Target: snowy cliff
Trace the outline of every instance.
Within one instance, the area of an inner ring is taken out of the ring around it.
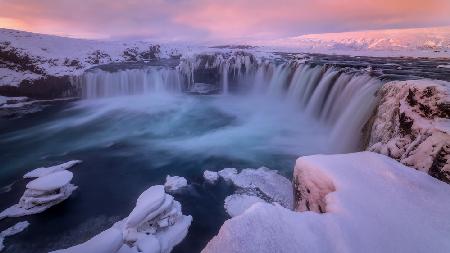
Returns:
[[[449,163],[450,141],[450,83],[436,80],[416,80],[414,81],[396,81],[385,84],[379,92],[380,102],[377,112],[374,118],[368,150],[387,155],[399,161],[404,164],[425,172],[443,181],[450,183],[450,167]]]
[[[281,206],[262,203],[255,204],[243,213],[225,222],[217,236],[212,239],[202,252],[206,253],[221,252],[242,252],[249,253],[278,252],[282,253],[301,252],[430,252],[448,252],[450,248],[450,222],[446,218],[450,209],[450,186],[423,173],[407,167],[386,156],[370,152],[340,155],[316,155],[299,158],[294,169],[294,184],[306,186],[295,194],[297,211],[292,211]]]

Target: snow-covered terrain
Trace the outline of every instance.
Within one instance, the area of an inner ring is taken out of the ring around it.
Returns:
[[[29,225],[29,222],[25,221],[21,222],[19,222],[12,226],[1,232],[0,233],[0,251],[2,251],[3,250],[5,246],[4,246],[3,242],[5,238],[19,233],[26,229]]]
[[[450,57],[450,26],[445,27],[406,29],[372,30],[352,32],[317,34],[312,34],[269,41],[262,41],[257,43],[261,45],[271,46],[289,51],[293,50],[312,53],[355,55],[378,56],[399,56]]]
[[[380,102],[375,116],[368,150],[384,154],[396,159],[402,163],[425,172],[445,182],[450,182],[450,166],[449,162],[450,144],[450,82],[435,80],[412,80],[408,81],[396,81],[385,84],[379,92]]]
[[[32,33],[7,29],[0,29],[0,85],[8,85],[17,86],[21,81],[36,79],[47,76],[63,76],[67,75],[71,76],[78,75],[95,65],[104,64],[115,62],[140,61],[151,60],[159,57],[163,58],[180,57],[182,51],[185,55],[194,49],[188,46],[167,46],[143,41],[127,42],[78,39]]]
[[[340,155],[317,155],[301,157],[297,161],[294,173],[295,185],[309,185],[307,191],[296,192],[296,202],[297,210],[304,210],[320,201],[326,204],[323,213],[310,211],[296,212],[282,207],[264,203],[257,203],[243,213],[225,222],[217,236],[212,239],[202,252],[206,253],[219,252],[241,252],[250,253],[277,252],[281,253],[302,252],[383,252],[387,253],[404,252],[450,252],[450,222],[447,218],[450,208],[450,186],[431,177],[422,172],[413,170],[386,156],[368,152]],[[303,202],[302,199],[307,199],[312,202]],[[332,189],[328,191],[321,193],[325,189]]]

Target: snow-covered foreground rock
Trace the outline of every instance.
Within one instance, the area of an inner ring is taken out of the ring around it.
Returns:
[[[294,172],[295,186],[306,185],[296,190],[296,210],[310,209],[314,211],[296,212],[280,206],[263,203],[257,203],[243,213],[225,222],[217,236],[212,239],[202,252],[206,253],[217,252],[243,252],[247,253],[258,252],[356,252],[393,252],[450,252],[450,221],[447,217],[450,210],[450,186],[423,173],[409,168],[386,156],[370,152],[340,155],[317,155],[298,158]],[[319,205],[324,213],[320,213]]]
[[[82,244],[66,249],[54,251],[54,253],[77,253],[81,252],[86,253],[136,253],[140,252],[151,253],[168,253],[172,250],[174,246],[181,242],[187,234],[190,225],[192,221],[192,217],[183,215],[181,209],[181,204],[170,195],[165,193],[163,185],[157,185],[149,188],[140,195],[134,208],[128,217],[114,224],[110,229],[106,230]]]
[[[29,222],[25,221],[21,222],[19,222],[5,230],[1,232],[0,233],[0,250],[1,252],[4,248],[4,246],[3,242],[5,238],[19,233],[26,229],[29,225]]]
[[[444,81],[430,80],[412,80],[410,81],[396,81],[385,84],[379,92],[381,100],[373,123],[368,150],[387,155],[399,161],[404,164],[425,172],[443,181],[450,183],[450,166],[449,162],[450,142],[450,83]]]
[[[8,217],[17,217],[40,213],[57,204],[67,199],[78,187],[70,183],[73,177],[73,173],[66,170],[81,162],[78,159],[61,164],[45,168],[38,168],[24,175],[24,178],[37,178],[27,183],[25,191],[18,204],[16,204],[6,209],[0,213],[0,219]]]

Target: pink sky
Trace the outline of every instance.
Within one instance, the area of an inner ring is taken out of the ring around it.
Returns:
[[[245,1],[229,0],[133,0],[123,1],[101,0],[0,0],[0,27],[25,30],[35,32],[89,38],[144,38],[174,41],[178,40],[201,41],[239,41],[263,39],[269,39],[313,33],[335,32],[373,29],[423,27],[431,26],[450,25],[450,0],[250,0]]]

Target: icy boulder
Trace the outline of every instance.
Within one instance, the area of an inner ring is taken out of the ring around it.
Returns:
[[[203,174],[203,176],[206,182],[213,184],[219,179],[219,177],[218,173],[213,171],[205,170]]]
[[[423,173],[412,169],[386,156],[368,152],[340,155],[317,155],[298,158],[294,172],[295,186],[307,185],[296,193],[296,209],[301,210],[321,206],[323,214],[318,210],[302,212],[295,212],[279,206],[262,203],[254,204],[242,214],[225,222],[217,235],[208,244],[202,252],[206,253],[219,252],[233,253],[238,252],[252,253],[277,252],[281,253],[304,252],[394,253],[399,252],[434,252],[439,253],[450,252],[450,221],[447,216],[450,211],[450,186]]]
[[[1,232],[0,233],[0,250],[1,252],[4,248],[4,246],[3,242],[5,238],[19,233],[26,229],[29,225],[29,222],[25,221],[21,222],[19,222],[5,230]]]
[[[271,170],[264,167],[256,169],[243,169],[239,174],[235,168],[226,168],[216,173],[215,172],[205,171],[204,174],[205,178],[215,178],[216,175],[221,178],[237,187],[237,192],[234,194],[226,198],[224,206],[228,214],[232,217],[242,213],[256,203],[263,202],[281,204],[283,207],[291,209],[293,205],[292,184],[288,179],[278,174],[277,170]]]
[[[78,252],[91,253],[97,253],[101,252],[110,253],[136,253],[140,252],[151,253],[168,253],[172,250],[174,246],[181,242],[187,234],[190,225],[192,221],[192,217],[183,215],[181,209],[181,204],[170,195],[166,194],[162,185],[157,185],[149,188],[140,195],[134,208],[128,217],[114,224],[113,227],[103,232],[84,243],[70,248],[56,251],[53,253],[73,253]]]
[[[168,175],[166,178],[166,183],[165,181],[164,187],[166,191],[171,192],[178,191],[179,189],[187,186],[187,180],[183,177],[176,176],[172,176]]]
[[[450,166],[449,162],[450,152],[450,83],[436,80],[414,80],[412,81],[396,81],[385,84],[379,92],[381,100],[373,122],[368,150],[390,156],[404,164],[425,172],[445,182],[450,183]]]
[[[50,171],[48,174],[44,173],[31,173],[40,177],[31,181],[26,185],[26,189],[18,204],[12,206],[0,213],[0,219],[7,217],[17,217],[39,213],[44,211],[68,198],[77,187],[70,183],[73,177],[73,173],[64,169],[62,170]]]

